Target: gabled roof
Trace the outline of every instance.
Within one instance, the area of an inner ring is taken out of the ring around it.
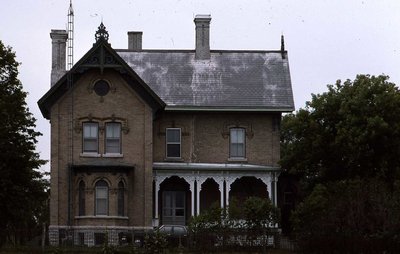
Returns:
[[[209,110],[252,111],[272,111],[289,112],[294,110],[294,105],[288,60],[286,51],[232,51],[212,50],[210,60],[195,59],[195,50],[145,50],[139,51],[115,50],[146,83],[166,104],[166,110]]]
[[[104,38],[100,37],[90,50],[63,76],[60,79],[38,102],[39,107],[44,117],[50,120],[50,112],[51,106],[59,100],[69,89],[69,83],[75,84],[86,71],[90,69],[99,69],[101,73],[106,69],[113,69],[119,71],[121,75],[130,86],[155,110],[165,107],[165,103],[148,86],[126,63],[116,52]]]

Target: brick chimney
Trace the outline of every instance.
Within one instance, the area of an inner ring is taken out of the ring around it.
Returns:
[[[134,31],[130,31],[126,34],[128,34],[128,49],[130,50],[134,50],[138,51],[142,50],[142,32]]]
[[[66,30],[51,30],[50,36],[52,40],[52,58],[51,81],[51,86],[53,86],[66,72],[66,43],[68,36],[68,34]]]
[[[196,50],[195,57],[197,59],[210,59],[210,37],[209,33],[210,27],[211,15],[196,15],[194,21],[196,28],[195,27],[196,33],[196,45],[195,52]]]

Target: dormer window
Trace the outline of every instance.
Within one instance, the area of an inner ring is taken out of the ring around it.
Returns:
[[[169,158],[181,158],[181,129],[179,128],[167,128],[166,131],[166,157]]]
[[[83,152],[86,153],[98,153],[98,123],[92,122],[86,122],[84,123],[83,124]]]

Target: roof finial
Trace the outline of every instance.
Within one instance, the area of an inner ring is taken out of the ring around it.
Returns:
[[[282,33],[281,38],[281,50],[282,52],[285,51],[284,36]]]
[[[96,31],[95,36],[96,42],[101,39],[107,41],[108,41],[109,35],[107,31],[105,26],[104,25],[102,21],[100,25],[98,28],[97,33]]]

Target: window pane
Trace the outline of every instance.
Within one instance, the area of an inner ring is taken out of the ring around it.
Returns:
[[[244,157],[244,144],[243,143],[235,145],[237,146],[237,155],[235,156],[240,157]]]
[[[180,142],[180,129],[167,129],[167,140],[168,144],[170,142]]]
[[[176,207],[180,207],[178,208],[184,207],[184,193],[182,192],[176,192],[176,199],[175,201]]]
[[[96,210],[96,214],[99,215],[107,215],[107,200],[105,199],[97,199],[96,206],[97,204]]]
[[[237,130],[235,129],[231,129],[230,136],[231,143],[237,143],[238,141],[237,134]]]
[[[87,138],[97,138],[97,131],[98,127],[97,123],[84,123],[83,125],[84,133],[84,137]]]
[[[242,129],[238,129],[236,130],[237,134],[237,143],[243,143],[244,141],[244,130]]]
[[[108,194],[108,188],[101,187],[97,187],[96,190],[96,197],[100,199],[104,198],[103,199],[107,198]]]
[[[106,134],[107,138],[119,138],[120,136],[120,123],[107,123],[106,126]]]
[[[106,153],[120,153],[120,140],[118,139],[109,139],[107,140]]]
[[[167,147],[167,157],[178,157],[179,159],[180,155],[180,144],[168,144]]]
[[[175,216],[184,216],[184,209],[176,209],[175,212]]]
[[[164,207],[169,208],[173,207],[172,206],[172,199],[171,192],[166,192],[164,198]]]
[[[97,152],[97,147],[98,147],[97,143],[97,139],[85,139],[84,142],[84,151],[87,152]]]

